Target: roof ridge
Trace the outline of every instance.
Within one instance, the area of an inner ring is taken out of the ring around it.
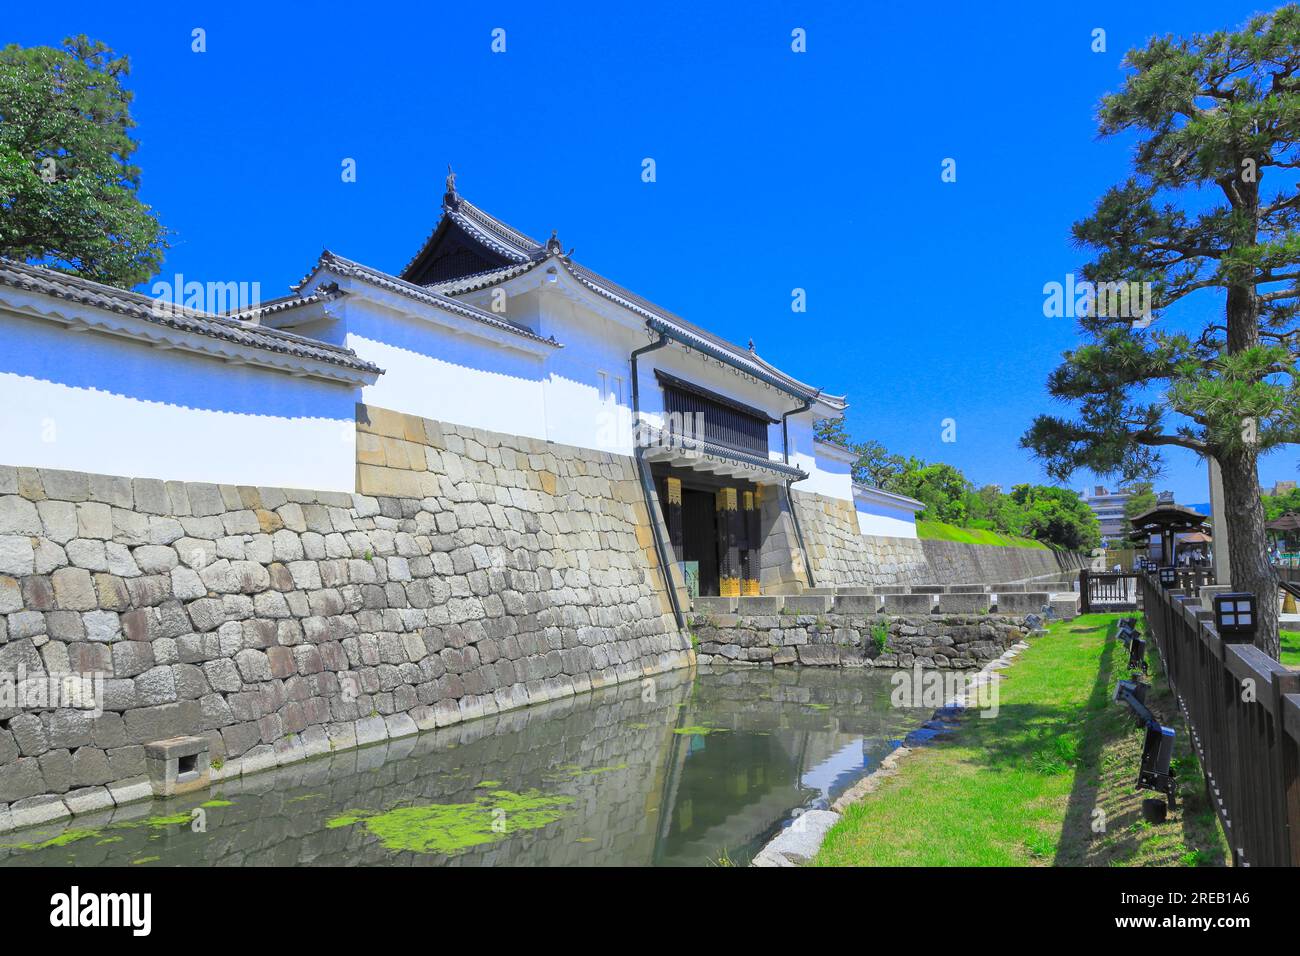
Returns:
[[[253,348],[296,355],[367,371],[381,371],[376,365],[358,357],[352,349],[227,315],[196,310],[170,304],[164,312],[155,308],[158,300],[132,290],[127,290],[48,267],[23,263],[0,256],[0,285],[28,288],[42,282],[49,287],[35,290],[57,298],[64,298],[94,307],[131,315],[156,325],[215,338]],[[5,281],[11,273],[16,281]]]
[[[416,284],[365,264],[345,257],[326,249],[322,253],[316,265],[304,280],[304,283],[319,270],[333,265],[342,274],[368,281],[381,286],[389,286],[392,290],[416,300],[445,308],[503,331],[507,331],[528,339],[557,347],[563,347],[553,337],[546,338],[521,325],[516,324],[468,303],[461,302],[437,290]]]
[[[510,269],[547,260],[554,254],[549,243],[544,245],[477,206],[454,191],[454,175],[448,174],[448,192],[443,196],[442,213],[434,230],[401,272],[406,274],[424,254],[446,221],[454,223],[471,239],[499,256],[516,261],[501,266],[422,287],[435,291],[445,288],[464,293],[513,276]],[[821,401],[834,408],[847,408],[847,397],[831,394],[791,376],[761,357],[752,348],[746,349],[691,322],[562,254],[555,255],[579,282],[651,319],[677,326],[682,333],[698,338],[711,347],[775,380],[775,384],[806,400]]]

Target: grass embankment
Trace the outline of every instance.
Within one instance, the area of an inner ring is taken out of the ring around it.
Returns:
[[[1046,545],[1034,539],[1024,538],[984,529],[964,528],[942,522],[929,520],[917,520],[916,525],[918,538],[951,541],[962,543],[1040,549],[1047,549]]]
[[[1281,642],[1280,663],[1292,667],[1300,667],[1300,632],[1282,630],[1280,634]]]
[[[1126,675],[1124,646],[1111,636],[1120,615],[1088,615],[1069,622],[1057,622],[1013,663],[999,687],[999,715],[989,719],[970,712],[952,738],[914,752],[877,791],[852,807],[830,832],[814,864],[877,866],[973,865],[1212,865],[1226,862],[1226,850],[1183,725],[1159,676],[1148,700],[1164,723],[1176,728],[1175,764],[1180,776],[1179,807],[1163,825],[1150,825],[1141,820],[1141,800],[1155,795],[1134,790],[1143,738],[1124,707],[1110,701],[1115,682]]]

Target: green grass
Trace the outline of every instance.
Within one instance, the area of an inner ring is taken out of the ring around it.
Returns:
[[[918,538],[951,541],[962,543],[1041,549],[1047,549],[1046,545],[1039,541],[983,529],[964,528],[942,522],[930,520],[917,520],[916,525]]]
[[[1280,633],[1281,643],[1280,663],[1293,667],[1300,667],[1300,631],[1290,631],[1282,630]]]
[[[1186,865],[1222,862],[1225,849],[1212,812],[1205,804],[1202,781],[1180,722],[1175,754],[1184,770],[1180,787],[1181,810],[1157,828],[1141,822],[1142,793],[1134,789],[1142,740],[1123,708],[1110,701],[1115,681],[1123,675],[1122,645],[1107,637],[1119,615],[1088,615],[1069,622],[1056,622],[1018,658],[999,687],[998,715],[989,719],[970,712],[952,738],[914,752],[877,791],[849,808],[829,834],[814,864],[824,866]],[[1170,723],[1173,703],[1163,694],[1167,711],[1156,709]],[[1099,809],[1104,813],[1105,832],[1094,831]],[[1153,689],[1150,699],[1158,709],[1163,695]]]

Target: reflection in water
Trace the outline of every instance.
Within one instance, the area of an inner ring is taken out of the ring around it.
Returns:
[[[32,830],[0,834],[0,865],[601,865],[702,865],[725,855],[744,863],[797,807],[825,807],[929,716],[929,712],[891,708],[889,673],[870,670],[747,668],[659,675],[653,696],[640,684],[625,685],[221,784],[208,794],[140,804]]]

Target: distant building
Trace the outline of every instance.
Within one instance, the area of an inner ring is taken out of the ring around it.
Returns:
[[[1131,489],[1109,490],[1103,486],[1098,485],[1080,492],[1081,497],[1098,518],[1100,525],[1100,532],[1103,542],[1113,543],[1125,538],[1128,528],[1125,507],[1132,495]],[[1158,504],[1171,504],[1174,500],[1173,492],[1164,491],[1156,493]]]
[[[1127,491],[1111,491],[1099,485],[1081,492],[1081,496],[1100,522],[1100,531],[1103,542],[1115,541],[1125,536],[1126,525],[1124,508],[1130,496]]]
[[[1271,491],[1265,493],[1272,497],[1277,497],[1289,494],[1295,490],[1298,482],[1289,480],[1285,481],[1276,481]]]

